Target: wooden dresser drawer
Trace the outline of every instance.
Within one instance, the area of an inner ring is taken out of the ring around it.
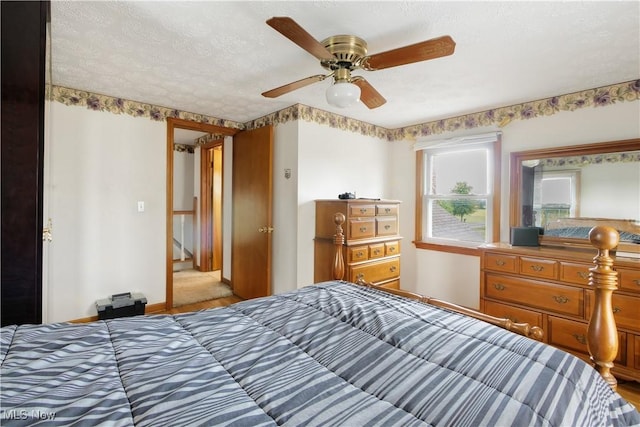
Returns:
[[[557,317],[549,316],[548,319],[547,332],[549,344],[561,347],[583,353],[588,354],[587,341],[587,324]],[[619,332],[618,335],[619,347],[617,356],[613,363],[620,364],[626,364],[626,334]]]
[[[372,259],[379,258],[385,256],[385,245],[384,243],[380,243],[378,244],[373,244],[369,245],[369,258]]]
[[[397,217],[376,217],[376,235],[379,236],[395,235],[398,234],[398,222]]]
[[[589,269],[593,267],[593,266],[586,264],[581,264],[565,262],[561,262],[560,265],[560,277],[559,277],[561,281],[571,283],[583,285],[587,285],[589,278]]]
[[[368,258],[369,249],[368,246],[358,246],[354,247],[347,247],[347,256],[348,262],[355,262],[366,261]]]
[[[520,257],[520,261],[519,272],[524,275],[530,276],[543,279],[555,279],[557,276],[557,262],[553,260],[533,258],[524,257]]]
[[[376,215],[383,216],[397,216],[398,212],[398,205],[376,205]]]
[[[584,294],[582,289],[566,286],[529,280],[506,276],[487,274],[485,282],[485,296],[490,298],[513,302],[550,311],[567,314],[575,316],[582,316],[584,311]]]
[[[640,332],[640,296],[638,297],[618,294],[614,292],[612,296],[612,306],[616,323],[619,328],[625,328]],[[588,301],[586,313],[586,319],[590,319],[590,318],[595,300],[595,291],[591,290],[587,290],[587,295]]]
[[[494,271],[509,272],[516,273],[516,265],[517,257],[509,255],[492,253],[486,253],[484,259],[484,265],[485,269],[493,270]]]
[[[399,277],[400,273],[400,258],[387,259],[389,260],[371,262],[365,265],[352,267],[350,281],[354,282],[361,278],[368,282],[376,283]]]
[[[619,274],[618,278],[620,290],[621,289],[640,293],[640,271],[627,270],[627,269],[621,268],[617,269]]]
[[[375,205],[361,205],[355,204],[357,205],[349,205],[349,217],[371,217],[375,216]]]
[[[392,241],[390,242],[386,242],[385,245],[385,255],[388,256],[396,255],[400,253],[400,242],[398,241]]]
[[[506,318],[516,323],[528,323],[532,326],[537,326],[542,327],[542,314],[540,313],[508,305],[490,301],[485,301],[485,308],[484,312],[490,315],[501,318]]]
[[[355,219],[349,219],[349,237],[352,239],[373,238],[375,235],[375,222],[374,218],[364,219],[357,218]]]

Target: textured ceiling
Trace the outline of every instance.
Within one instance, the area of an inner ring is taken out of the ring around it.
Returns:
[[[267,114],[299,103],[389,128],[395,128],[631,80],[640,78],[640,1],[564,2],[516,1],[508,2],[420,1],[277,1],[185,2],[153,1],[113,2],[53,1],[51,6],[52,84],[123,98],[244,123]],[[329,79],[270,100],[261,96],[261,92],[325,71],[316,59],[264,23],[272,16],[290,16],[319,41],[333,34],[353,34],[368,41],[370,55],[448,34],[457,42],[453,56],[373,72],[357,71],[353,74],[362,75],[388,100],[384,106],[371,111],[361,104],[344,110],[327,105],[324,95]]]

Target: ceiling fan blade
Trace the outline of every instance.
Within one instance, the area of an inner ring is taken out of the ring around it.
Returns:
[[[320,60],[331,60],[335,58],[326,48],[291,18],[287,17],[273,17],[266,21],[267,24],[299,46]]]
[[[323,80],[329,76],[321,75],[314,75],[279,87],[262,93],[263,97],[275,98],[295,90]]]
[[[386,103],[386,99],[370,84],[367,80],[360,76],[355,76],[351,81],[358,86],[361,90],[360,100],[370,109],[378,108]]]
[[[411,45],[387,51],[369,56],[364,58],[362,68],[370,71],[383,69],[437,58],[450,55],[454,53],[455,43],[450,36],[443,36]]]

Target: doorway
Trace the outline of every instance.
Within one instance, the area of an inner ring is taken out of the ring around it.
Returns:
[[[222,227],[221,211],[222,201],[222,158],[223,142],[222,138],[202,145],[200,149],[201,159],[199,166],[192,159],[191,166],[197,174],[192,172],[192,182],[200,184],[200,191],[192,187],[184,195],[175,190],[176,170],[184,169],[183,165],[176,162],[174,147],[179,136],[186,134],[188,138],[209,135],[230,136],[235,134],[238,130],[213,125],[172,118],[167,118],[167,166],[166,253],[166,309],[170,311],[174,303],[174,268],[177,253],[177,262],[191,265],[196,272],[202,268],[207,272],[221,269],[221,247],[214,258],[216,239],[221,241]],[[199,182],[195,177],[199,175]],[[216,227],[219,232],[215,233]],[[180,200],[176,201],[178,195]]]

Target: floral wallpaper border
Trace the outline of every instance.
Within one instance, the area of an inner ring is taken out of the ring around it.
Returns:
[[[157,121],[164,121],[168,118],[177,118],[189,120],[235,129],[245,129],[244,125],[241,123],[190,112],[186,112],[168,108],[110,96],[54,85],[47,87],[47,98],[61,103],[67,105],[85,106],[87,108],[92,110],[109,112],[115,114],[125,114],[137,117],[145,117]]]
[[[189,154],[194,154],[195,152],[195,146],[193,145],[184,144],[178,143],[174,143],[173,147],[175,152],[185,152]]]
[[[640,101],[640,79],[514,105],[395,129],[388,129],[304,105],[297,104],[245,123],[241,123],[193,113],[138,102],[54,85],[49,87],[50,92],[48,98],[66,105],[76,105],[99,111],[106,111],[116,114],[127,114],[137,117],[147,117],[152,120],[163,121],[170,117],[186,119],[236,129],[254,129],[270,124],[280,124],[296,120],[302,120],[328,126],[342,130],[391,141],[412,140],[421,137],[459,130],[496,125],[501,128],[516,120],[526,120],[538,117],[552,115],[561,111],[574,111],[581,108],[606,106],[620,102]]]
[[[619,102],[640,100],[640,79],[616,84],[519,104],[426,123],[392,130],[389,136],[389,140],[413,139],[419,137],[433,135],[463,129],[469,129],[477,127],[495,125],[502,128],[515,120],[526,120],[538,117],[552,115],[561,111],[574,111],[581,108],[606,106]]]
[[[631,152],[611,153],[579,156],[559,157],[540,159],[539,164],[543,166],[552,167],[563,167],[567,166],[579,168],[585,166],[593,164],[615,163],[622,162],[620,163],[640,162],[640,151],[635,151]]]

